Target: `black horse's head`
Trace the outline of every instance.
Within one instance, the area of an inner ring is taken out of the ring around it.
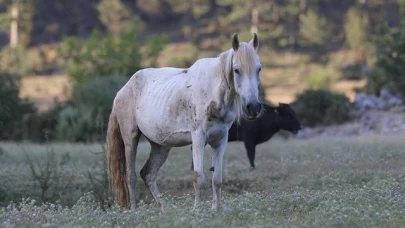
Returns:
[[[280,129],[288,131],[293,133],[297,135],[298,131],[302,129],[302,127],[300,123],[296,117],[295,111],[291,108],[289,104],[279,103],[279,106],[275,108],[275,112],[276,112],[278,116],[277,121],[278,127],[280,127]]]

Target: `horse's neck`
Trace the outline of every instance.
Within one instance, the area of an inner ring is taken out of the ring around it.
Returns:
[[[213,79],[212,81],[213,83],[212,85],[214,89],[213,92],[213,101],[218,102],[226,107],[229,107],[234,105],[235,98],[237,94],[236,93],[233,82],[231,65],[232,63],[231,52],[227,51],[217,58],[216,69],[215,71],[216,73],[212,75]]]
[[[234,90],[228,86],[228,83],[224,80],[224,76],[220,75],[222,76],[218,76],[223,80],[218,80],[217,83],[213,83],[212,100],[213,101],[217,103],[221,106],[228,107],[234,105],[234,99],[236,95],[236,94],[235,90]]]

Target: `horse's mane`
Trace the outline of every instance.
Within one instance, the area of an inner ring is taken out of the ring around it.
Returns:
[[[252,46],[247,43],[241,42],[237,51],[235,53],[232,48],[220,54],[219,57],[221,64],[221,73],[225,78],[230,89],[236,91],[233,74],[234,74],[233,64],[236,63],[238,64],[239,68],[247,71],[247,75],[253,75],[253,71],[257,68],[253,65],[256,61],[256,52]],[[243,107],[243,103],[241,97],[237,93],[232,100],[235,105],[236,109],[236,120],[239,124],[241,118],[244,117]]]

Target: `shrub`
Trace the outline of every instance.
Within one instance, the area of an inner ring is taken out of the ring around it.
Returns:
[[[23,125],[24,119],[36,113],[36,109],[32,103],[25,99],[21,99],[19,96],[20,84],[20,77],[17,75],[6,73],[0,73],[0,130],[0,140],[21,140],[23,133]]]
[[[2,49],[0,53],[0,69],[3,71],[15,74],[19,74],[23,75],[27,73],[28,72],[28,68],[30,68],[29,64],[30,60],[26,57],[27,53],[23,46],[17,46],[16,48],[12,48],[7,46]]]
[[[38,112],[30,116],[24,120],[22,138],[31,141],[44,143],[43,142],[51,141],[56,139],[56,134],[55,130],[58,124],[58,116],[63,108],[62,104],[56,101],[56,106],[49,110],[44,112]]]
[[[377,95],[379,96],[380,93],[383,88],[387,87],[389,83],[389,79],[385,74],[381,68],[376,68],[372,70],[368,76],[367,84],[363,90],[364,91],[367,93]]]
[[[309,89],[298,95],[297,96],[295,101],[293,104],[295,110],[300,121],[303,125],[312,126],[321,125],[340,124],[348,120],[349,120],[350,103],[348,99],[344,95],[336,93],[331,92],[326,90],[315,90]]]
[[[378,54],[374,68],[369,76],[365,90],[370,93],[378,95],[382,88],[388,88],[404,96],[405,96],[405,79],[404,75],[405,65],[405,4],[400,4],[400,13],[402,18],[401,22],[402,26],[399,31],[392,33],[387,24],[381,24],[376,27],[377,33],[375,40],[375,43]]]
[[[127,81],[126,77],[113,76],[111,77],[96,77],[80,84],[75,85],[72,92],[72,96],[70,100],[60,112],[58,118],[58,123],[56,130],[57,138],[62,140],[75,141],[80,141],[84,142],[89,141],[99,141],[105,139],[105,133],[114,98],[117,92]]]
[[[63,43],[59,50],[62,60],[61,65],[74,82],[82,82],[93,77],[107,77],[113,75],[124,75],[128,77],[132,76],[135,72],[142,68],[142,62],[145,61],[150,65],[155,64],[158,55],[167,41],[167,36],[162,36],[150,39],[146,43],[146,50],[143,56],[138,43],[136,28],[132,27],[131,29],[121,33],[119,37],[115,39],[110,35],[104,35],[98,31],[94,31],[88,40],[83,41],[76,37],[67,37],[63,39]]]
[[[73,169],[69,169],[65,166],[61,166],[58,162],[54,149],[50,148],[45,155],[38,159],[33,158],[24,150],[25,159],[30,171],[31,180],[35,181],[32,187],[35,189],[36,195],[30,197],[38,197],[41,202],[55,202],[63,196],[61,195],[68,194],[72,187],[72,183],[74,175]]]
[[[353,7],[347,12],[345,20],[344,29],[345,33],[346,41],[349,47],[353,49],[363,49],[367,43],[368,37],[368,24],[367,17],[363,16],[362,18],[361,13],[356,7]]]
[[[329,89],[332,84],[333,83],[337,81],[339,77],[339,75],[333,68],[326,66],[318,65],[314,65],[316,66],[312,67],[305,73],[304,78],[307,85],[312,89]]]
[[[405,30],[400,33],[398,39],[396,39],[391,43],[387,45],[386,49],[381,52],[377,60],[376,67],[376,72],[374,72],[374,78],[372,78],[371,83],[378,83],[387,82],[381,85],[387,87],[388,87],[394,91],[405,95],[405,74],[404,76],[405,68]],[[381,73],[385,75],[385,79],[381,77]]]
[[[319,16],[317,12],[313,10],[308,10],[308,12],[302,18],[301,24],[300,27],[300,31],[299,31],[301,35],[309,44],[314,45],[323,45],[329,36],[330,32],[330,29],[328,29],[328,23],[325,17]]]

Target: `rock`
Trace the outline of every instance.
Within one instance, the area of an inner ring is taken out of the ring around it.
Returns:
[[[403,104],[403,100],[398,96],[397,96],[391,92],[391,91],[387,89],[382,89],[380,93],[380,97],[391,107],[399,106],[399,105]]]
[[[370,110],[387,110],[391,108],[391,107],[395,107],[400,105],[403,104],[403,100],[399,97],[395,95],[390,91],[385,89],[381,91],[381,93],[380,97],[373,95],[368,95],[364,93],[360,93],[356,94],[355,99],[355,103],[356,103],[360,113],[363,114],[365,111]]]
[[[402,99],[401,99],[397,97],[391,97],[391,99],[390,97],[388,101],[387,101],[390,106],[393,107],[397,106],[402,105],[403,102]]]

